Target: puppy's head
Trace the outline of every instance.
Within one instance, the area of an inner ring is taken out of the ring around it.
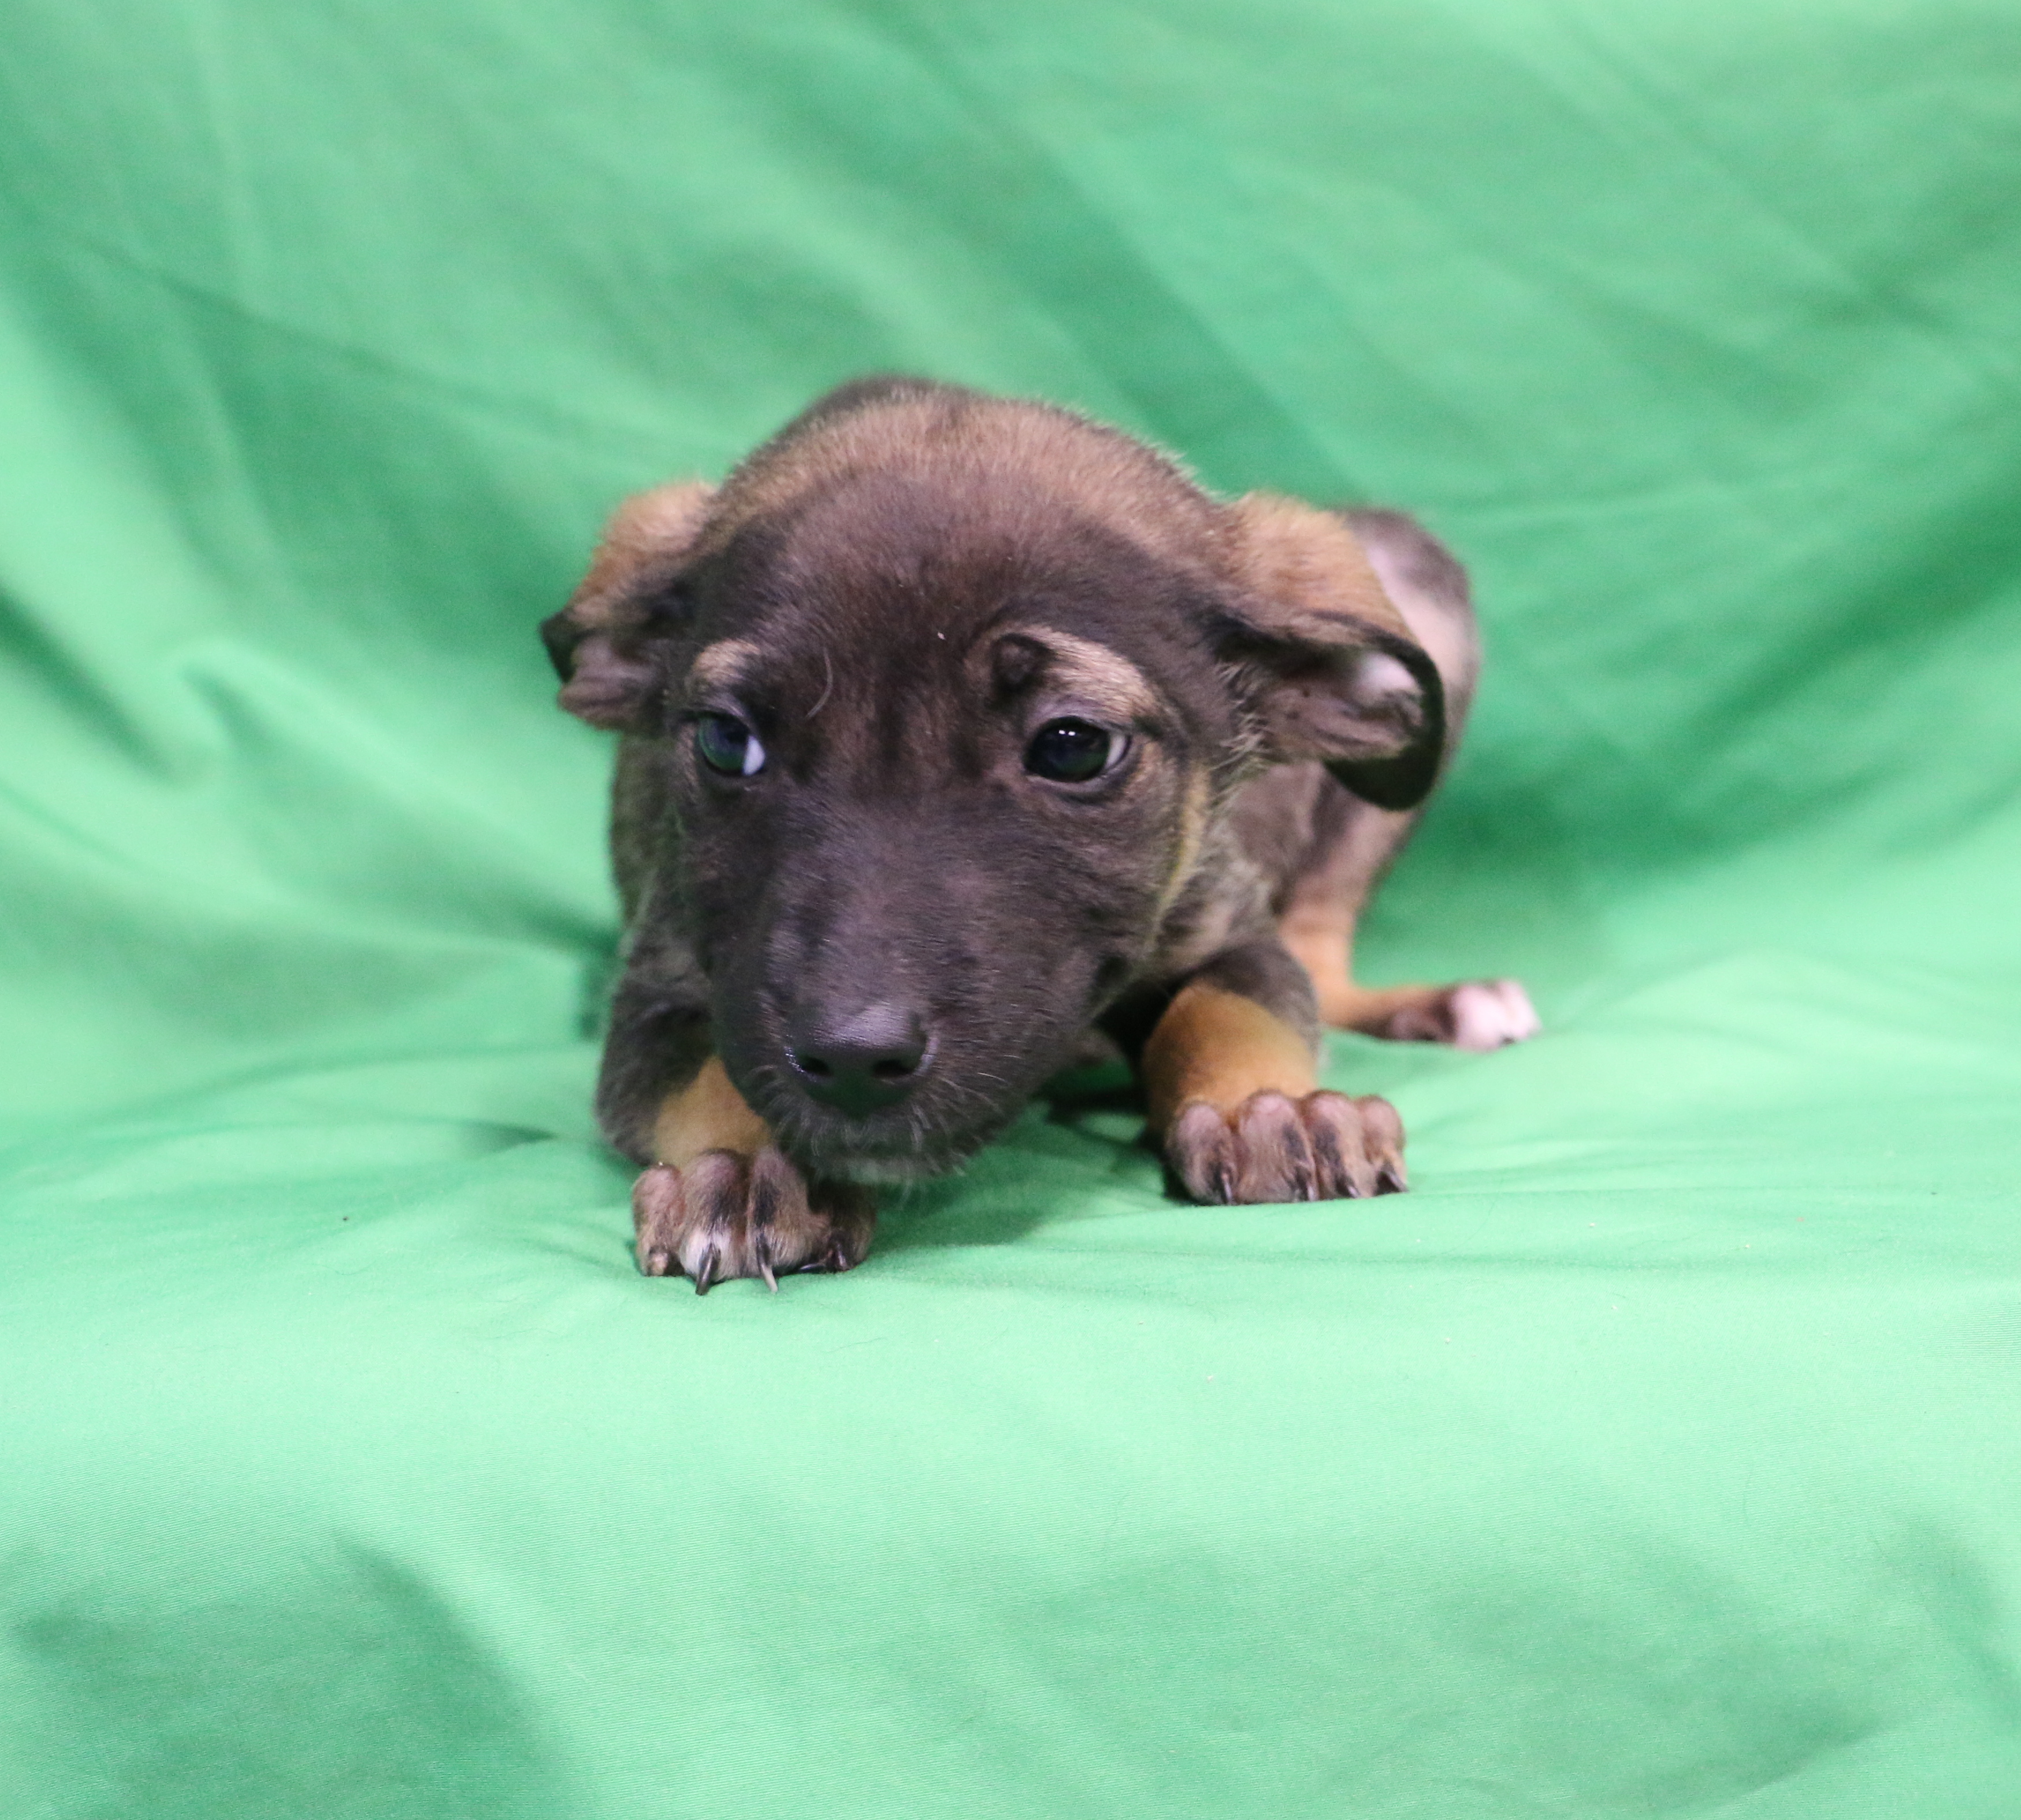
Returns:
[[[901,1179],[949,1168],[994,1135],[1067,1057],[1087,1025],[1150,965],[1167,913],[1202,865],[1210,829],[1239,783],[1267,763],[1320,759],[1369,800],[1402,807],[1430,788],[1444,740],[1439,682],[1341,520],[1285,500],[1214,503],[1152,450],[1060,411],[905,384],[815,408],[713,492],[697,484],[645,494],[620,511],[576,599],[544,629],[574,712],[643,741],[670,808],[665,886],[649,914],[677,915],[709,984],[717,1048],[734,1081],[789,1152],[817,1174],[861,1181]]]

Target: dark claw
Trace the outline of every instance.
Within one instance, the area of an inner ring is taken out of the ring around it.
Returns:
[[[1309,1133],[1315,1178],[1309,1199],[1320,1199],[1321,1186],[1347,1178],[1348,1174],[1342,1163],[1336,1135],[1331,1127],[1322,1120],[1316,1120]]]
[[[769,1235],[762,1230],[755,1235],[754,1254],[759,1274],[770,1291],[776,1294],[778,1287],[773,1263]]]
[[[698,1295],[705,1294],[716,1279],[715,1272],[719,1259],[719,1251],[712,1242],[705,1250],[694,1272],[695,1293]]]

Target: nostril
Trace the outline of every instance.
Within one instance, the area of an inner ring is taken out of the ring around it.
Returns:
[[[925,1069],[930,1043],[924,1022],[917,1013],[903,1005],[879,1003],[840,1016],[813,1014],[788,1041],[786,1054],[805,1090],[818,1101],[856,1116],[894,1105],[915,1089]]]

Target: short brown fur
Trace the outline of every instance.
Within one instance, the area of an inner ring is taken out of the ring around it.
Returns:
[[[1271,494],[1218,503],[1160,453],[1067,412],[914,380],[859,381],[818,402],[715,490],[697,481],[657,488],[621,508],[570,605],[543,629],[572,712],[621,733],[612,840],[628,934],[598,1103],[610,1141],[646,1166],[634,1197],[641,1268],[695,1280],[851,1267],[869,1246],[872,1184],[957,1167],[1098,1030],[1135,1065],[1175,1184],[1199,1199],[1250,1202],[1350,1197],[1403,1188],[1402,1129],[1392,1108],[1316,1087],[1320,1023],[1485,1048],[1530,1034],[1535,1020],[1513,981],[1371,991],[1351,978],[1354,919],[1448,757],[1474,687],[1479,657],[1463,571],[1426,533],[1397,513],[1331,513]]]

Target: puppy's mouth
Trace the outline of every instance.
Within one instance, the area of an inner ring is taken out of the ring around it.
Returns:
[[[1015,1043],[989,1049],[987,1066],[945,1054],[938,1043],[925,1044],[912,1068],[879,1083],[875,1062],[857,1070],[871,1078],[853,1090],[822,1074],[807,1046],[762,1036],[748,1047],[732,1039],[720,1051],[734,1083],[785,1154],[815,1178],[868,1185],[919,1181],[960,1169],[1013,1122],[1050,1072],[1044,1057],[1021,1058]]]
[[[812,1177],[866,1185],[915,1182],[955,1172],[1004,1131],[1066,1058],[1085,1021],[1036,1014],[1030,1006],[1017,1019],[987,1018],[968,1005],[941,1003],[915,1010],[899,999],[834,1010],[816,1001],[781,1007],[766,993],[723,1006],[717,1020],[722,1060],[745,1100],[770,1129],[777,1145]]]
[[[970,1116],[956,1123],[946,1111],[945,1091],[927,1091],[888,1108],[855,1116],[817,1104],[773,1071],[773,1076],[767,1087],[747,1097],[771,1129],[778,1147],[818,1177],[868,1185],[923,1181],[952,1172],[967,1163],[1014,1119],[1021,1101],[1002,1109],[985,1102],[973,1105]]]

